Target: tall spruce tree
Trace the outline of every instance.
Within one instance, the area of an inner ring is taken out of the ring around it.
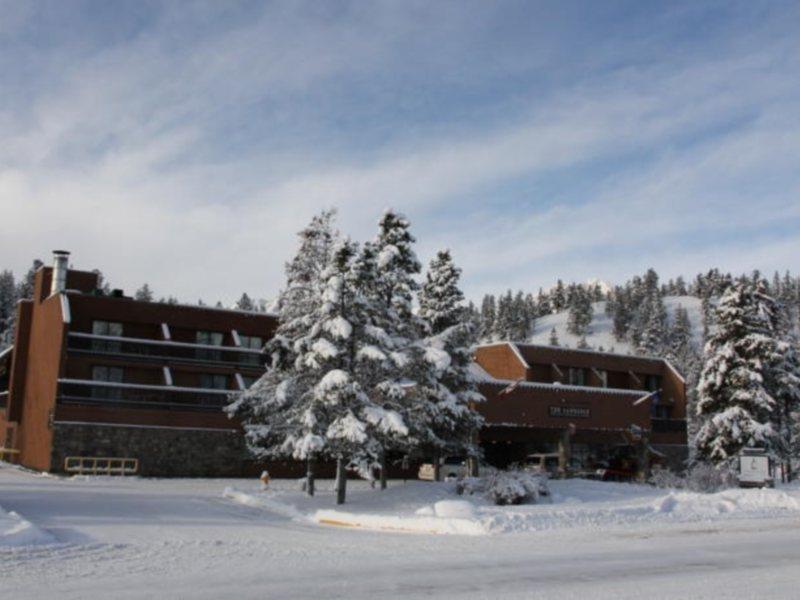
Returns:
[[[481,306],[481,318],[480,341],[492,341],[495,324],[497,310],[495,296],[490,294],[484,296]]]
[[[299,232],[299,246],[294,258],[285,265],[286,283],[276,302],[279,321],[275,334],[266,345],[268,360],[266,373],[246,391],[238,395],[228,409],[229,414],[238,416],[244,424],[248,446],[255,455],[262,458],[280,458],[293,455],[307,461],[306,490],[309,495],[315,495],[315,461],[322,456],[324,445],[324,424],[313,421],[313,412],[309,412],[301,400],[306,400],[315,383],[309,373],[298,361],[299,343],[308,336],[314,323],[312,317],[318,310],[322,302],[321,275],[330,262],[333,247],[339,237],[334,225],[335,211],[325,211],[314,217],[306,228]]]
[[[775,361],[775,353],[778,348],[772,335],[769,320],[760,310],[754,287],[751,283],[739,281],[729,287],[714,310],[715,327],[706,344],[704,363],[698,387],[697,411],[702,423],[694,441],[698,457],[718,466],[730,466],[742,448],[758,446],[772,448],[775,436],[773,418],[776,402],[765,386],[768,366]]]
[[[154,295],[147,282],[134,292],[134,299],[138,301],[149,302],[154,302]]]
[[[475,460],[480,452],[476,443],[477,431],[483,421],[473,405],[485,398],[478,392],[476,382],[470,369],[472,358],[471,346],[474,340],[475,332],[470,323],[464,320],[462,307],[463,295],[459,287],[460,271],[455,265],[448,250],[439,252],[431,262],[419,295],[420,315],[429,334],[425,341],[427,359],[434,367],[434,378],[425,391],[429,399],[425,406],[429,412],[428,418],[432,425],[435,443],[434,453],[463,454]]]
[[[0,351],[13,344],[13,338],[16,315],[17,291],[13,274],[10,270],[5,270],[0,273]]]

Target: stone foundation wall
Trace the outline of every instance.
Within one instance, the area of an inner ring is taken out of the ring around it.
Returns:
[[[55,423],[54,430],[51,469],[55,472],[63,472],[65,459],[69,456],[135,458],[139,459],[139,474],[143,476],[178,477],[234,477],[258,475],[262,466],[249,455],[242,434],[236,431],[193,429],[177,429],[150,427],[132,427],[102,424],[87,424]]]

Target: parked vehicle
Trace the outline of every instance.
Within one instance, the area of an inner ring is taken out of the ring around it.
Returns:
[[[522,464],[522,468],[533,473],[542,473],[552,475],[557,474],[559,469],[559,455],[556,453],[538,453],[528,455]]]
[[[439,477],[441,481],[451,481],[463,478],[468,476],[467,458],[460,456],[440,457]],[[433,481],[435,471],[433,462],[428,462],[421,465],[418,472],[418,478],[421,480]],[[490,465],[481,461],[478,468],[481,475],[485,475],[496,471],[496,469]]]

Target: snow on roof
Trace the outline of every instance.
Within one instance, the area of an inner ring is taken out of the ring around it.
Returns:
[[[511,385],[527,388],[553,390],[586,392],[589,393],[600,393],[617,395],[622,394],[640,397],[648,392],[641,390],[634,390],[615,388],[608,388],[585,386],[579,386],[555,383],[549,383],[513,380],[496,378],[492,376],[479,365],[473,361],[470,369],[478,383],[496,385],[505,387]]]
[[[486,347],[498,346],[503,345],[508,345],[514,353],[525,368],[530,368],[530,366],[525,359],[517,346],[517,342],[507,341],[500,341],[488,343],[480,344],[476,346],[477,348]]]

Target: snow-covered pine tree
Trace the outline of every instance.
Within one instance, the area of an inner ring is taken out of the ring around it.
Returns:
[[[17,289],[14,279],[13,273],[9,270],[5,270],[0,273],[0,351],[13,344],[14,326],[16,317]]]
[[[759,446],[773,448],[775,433],[772,423],[775,400],[765,387],[766,366],[773,362],[776,346],[767,317],[760,313],[758,300],[752,285],[742,281],[732,284],[723,295],[714,311],[715,329],[708,339],[704,353],[704,363],[698,387],[697,413],[702,422],[694,441],[698,458],[706,460],[719,467],[726,466],[730,467],[742,448]]]
[[[235,305],[236,310],[247,311],[256,311],[256,305],[247,293],[243,293]]]
[[[576,286],[572,292],[571,303],[569,307],[568,324],[568,331],[574,335],[582,336],[590,332],[589,327],[593,317],[593,309],[591,297],[587,290],[582,286]]]
[[[474,409],[474,404],[483,401],[484,397],[478,392],[476,382],[470,369],[472,358],[471,346],[474,341],[474,331],[469,322],[464,320],[462,307],[463,295],[459,287],[460,269],[455,266],[449,251],[445,250],[439,252],[431,262],[419,295],[419,315],[424,322],[429,335],[425,340],[426,358],[434,366],[434,378],[423,387],[430,401],[424,406],[430,411],[428,417],[433,429],[434,453],[462,454],[476,460],[480,451],[475,441],[482,419]]]
[[[494,339],[503,341],[512,340],[514,333],[514,309],[513,296],[510,289],[503,295],[498,300],[497,316],[495,322]]]
[[[19,281],[17,289],[17,298],[21,300],[24,299],[32,299],[34,291],[35,275],[38,269],[42,267],[44,263],[38,259],[34,259],[32,265],[27,272],[24,278]]]
[[[560,312],[567,307],[567,302],[566,291],[562,280],[558,279],[555,287],[551,292],[550,296],[553,312]]]
[[[337,465],[337,504],[344,503],[346,495],[346,469],[349,465],[373,464],[381,460],[387,439],[404,439],[409,433],[400,413],[382,406],[387,398],[370,396],[367,389],[374,383],[374,373],[385,371],[389,358],[379,347],[387,338],[386,332],[373,325],[378,316],[373,313],[375,306],[361,292],[366,286],[364,273],[354,266],[358,248],[346,239],[334,250],[328,267],[322,274],[322,302],[312,316],[312,325],[308,335],[298,342],[297,370],[304,370],[315,383],[308,397],[308,420],[325,426],[323,441],[327,454],[335,458]],[[305,458],[302,454],[294,450],[295,458]],[[372,284],[374,272],[367,274]]]
[[[376,326],[385,332],[388,344],[392,349],[392,359],[380,385],[381,392],[398,404],[397,408],[409,430],[409,434],[388,439],[383,455],[392,451],[409,453],[430,434],[430,428],[424,417],[426,410],[418,404],[427,402],[424,395],[411,392],[400,393],[401,387],[409,391],[413,384],[433,378],[432,366],[425,360],[425,350],[420,342],[423,336],[423,324],[420,318],[413,313],[412,306],[414,295],[419,287],[416,277],[422,269],[412,247],[416,240],[410,232],[410,224],[406,217],[388,209],[379,222],[379,231],[373,245],[376,258],[377,277],[372,302],[375,306]],[[385,463],[380,472],[386,473]]]
[[[556,329],[554,326],[551,330],[549,338],[549,345],[554,346],[560,346],[559,342]]]
[[[769,326],[769,331],[774,341],[773,360],[768,363],[764,383],[767,390],[776,403],[772,420],[775,431],[774,452],[782,464],[784,477],[791,479],[792,459],[795,431],[794,417],[800,409],[800,358],[797,351],[797,340],[793,333],[784,306],[770,294],[766,281],[760,280],[755,283],[755,296],[759,309],[759,313],[765,317]]]
[[[661,296],[657,295],[649,300],[651,304],[648,311],[649,315],[647,321],[644,325],[641,332],[637,349],[637,353],[649,356],[659,356],[663,354],[668,344],[668,319],[666,309]]]
[[[265,347],[268,358],[266,374],[246,391],[238,395],[228,409],[228,413],[239,417],[244,424],[248,447],[259,458],[278,458],[295,455],[307,460],[306,490],[309,495],[314,495],[314,464],[324,448],[324,425],[313,421],[306,405],[314,382],[305,368],[297,364],[299,344],[309,333],[313,325],[312,317],[318,310],[322,302],[321,276],[330,261],[332,249],[338,238],[338,233],[334,227],[335,211],[324,211],[312,219],[308,226],[298,233],[299,247],[293,259],[285,264],[286,284],[276,301],[279,323],[275,334]]]
[[[480,340],[487,342],[492,341],[495,324],[496,314],[496,301],[494,295],[488,294],[483,297],[481,308],[481,319]]]
[[[134,300],[146,302],[154,302],[154,296],[152,291],[147,283],[144,283],[140,288],[135,291],[134,296]]]
[[[538,292],[536,304],[537,308],[536,317],[548,315],[552,313],[552,309],[549,295],[545,293],[541,287],[540,287]]]
[[[511,339],[518,341],[523,341],[527,338],[529,329],[530,321],[528,309],[523,292],[520,290],[515,294],[512,306],[512,326]]]

